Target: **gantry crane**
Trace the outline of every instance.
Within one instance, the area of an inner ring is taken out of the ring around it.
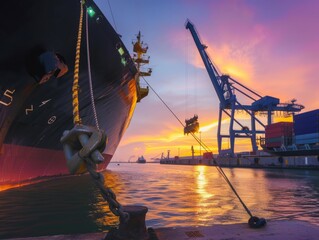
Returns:
[[[205,66],[211,81],[215,89],[220,103],[219,108],[218,128],[217,135],[219,156],[220,155],[234,156],[235,140],[237,138],[248,138],[251,140],[252,150],[254,152],[258,151],[256,134],[264,134],[265,125],[256,116],[257,113],[262,113],[267,115],[267,123],[268,125],[272,123],[272,114],[277,111],[292,114],[300,111],[305,107],[294,102],[297,100],[293,99],[290,103],[280,103],[280,99],[269,96],[262,96],[237,81],[228,75],[220,74],[208,55],[206,51],[207,46],[202,43],[194,26],[188,19],[185,25],[186,29],[189,29]],[[241,110],[247,113],[250,117],[250,127],[243,123],[235,116],[237,110]],[[229,134],[221,134],[223,113],[230,117]],[[251,101],[253,101],[251,105],[245,105],[240,103],[237,98],[235,91]],[[230,149],[222,149],[222,139],[229,139],[230,145]],[[256,130],[256,123],[260,125],[262,130]]]

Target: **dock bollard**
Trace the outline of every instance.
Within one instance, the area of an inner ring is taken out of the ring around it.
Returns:
[[[124,222],[120,217],[120,223],[118,229],[111,229],[105,238],[105,240],[149,240],[149,235],[147,231],[145,222],[146,214],[148,210],[148,208],[144,206],[129,205],[127,206],[123,206],[123,211],[129,213],[130,219],[126,222]]]

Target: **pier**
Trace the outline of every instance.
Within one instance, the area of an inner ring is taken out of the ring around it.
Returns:
[[[235,240],[251,239],[258,240],[266,240],[287,239],[292,240],[309,239],[317,239],[319,232],[319,227],[310,223],[301,221],[291,220],[287,220],[283,221],[270,221],[264,228],[256,229],[249,228],[248,223],[228,224],[224,225],[220,224],[211,226],[189,227],[167,228],[159,228],[154,230],[156,237],[151,236],[148,240],[185,240],[189,239],[214,240],[230,239]],[[82,240],[99,240],[104,239],[107,233],[103,232],[98,233],[91,233],[75,235],[62,235],[48,236],[25,238],[16,238],[11,240],[69,240],[73,239]]]
[[[216,166],[217,164],[222,167],[239,168],[272,168],[279,169],[277,168],[288,169],[300,169],[315,170],[319,170],[319,162],[317,156],[281,156],[283,157],[275,156],[249,155],[244,156],[232,157],[218,157],[215,159],[207,159],[200,156],[190,157],[174,158],[166,159],[162,159],[160,163],[162,164],[183,165],[197,165]]]

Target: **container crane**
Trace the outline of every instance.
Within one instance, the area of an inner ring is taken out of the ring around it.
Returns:
[[[258,151],[256,135],[265,133],[265,130],[256,130],[256,123],[265,128],[265,126],[256,116],[257,113],[263,113],[267,115],[267,125],[271,124],[272,120],[271,116],[275,111],[291,114],[301,111],[305,106],[295,103],[295,98],[289,103],[280,103],[280,99],[269,96],[262,96],[237,81],[228,75],[220,74],[208,55],[206,51],[207,46],[202,43],[196,30],[194,25],[187,19],[185,26],[190,31],[201,57],[217,95],[220,103],[219,108],[218,128],[217,135],[219,156],[234,156],[235,140],[237,138],[247,138],[251,140],[252,151],[254,152]],[[241,110],[247,113],[250,117],[250,128],[241,122],[236,116],[236,110]],[[221,133],[223,113],[230,117],[229,134],[224,134]],[[237,98],[235,91],[244,97],[249,99],[252,101],[252,105],[245,105],[240,103]],[[222,149],[222,142],[224,138],[229,139],[230,145],[230,149]]]

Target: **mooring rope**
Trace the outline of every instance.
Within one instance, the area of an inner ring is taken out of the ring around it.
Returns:
[[[234,187],[225,173],[222,168],[217,161],[216,159],[215,161],[216,165],[215,166],[218,171],[232,190],[250,217],[254,217],[253,216],[251,212],[239,195]],[[185,127],[181,120],[178,117],[174,112],[168,105],[159,95],[155,90],[143,76],[143,78],[144,80],[149,87],[155,94],[166,107],[173,115],[182,126]],[[209,147],[200,140],[194,133],[190,133],[197,142],[203,147],[206,152],[210,151]]]
[[[81,120],[79,110],[79,68],[80,64],[81,46],[82,35],[83,21],[83,1],[81,1],[80,4],[81,5],[78,32],[76,48],[75,64],[74,69],[73,85],[72,90],[72,95],[73,115],[73,121],[75,125],[81,124]]]
[[[104,176],[100,173],[96,172],[96,165],[93,161],[92,156],[85,158],[86,166],[87,170],[90,174],[93,180],[96,185],[100,190],[103,197],[108,203],[110,209],[113,214],[120,217],[125,223],[129,218],[129,214],[123,211],[123,206],[116,200],[116,196],[110,188],[105,185]],[[81,1],[80,5],[81,5],[79,25],[77,42],[76,49],[76,53],[74,71],[74,75],[72,91],[73,118],[74,125],[78,126],[82,124],[81,122],[79,106],[79,73],[80,65],[81,45],[83,22],[83,15],[85,1]],[[86,10],[86,43],[88,70],[88,74],[90,93],[91,103],[97,130],[100,131],[94,98],[91,69],[90,55],[89,42],[89,33],[88,14]]]
[[[116,196],[112,189],[106,186],[104,178],[102,174],[97,172],[96,173],[95,166],[92,162],[88,162],[87,164],[87,168],[90,174],[96,185],[100,190],[102,197],[108,202],[109,206],[110,209],[113,214],[117,216],[120,216],[123,221],[126,222],[128,221],[130,217],[128,213],[123,211],[123,206],[116,200]],[[92,77],[91,70],[90,51],[89,44],[89,29],[88,18],[88,14],[86,11],[86,43],[88,70],[88,74],[90,93],[91,102],[95,123],[97,129],[100,130],[95,103],[94,97]]]
[[[88,12],[86,12],[86,40],[87,56],[88,74],[89,80],[89,84],[90,94],[92,109],[95,121],[95,126],[96,124],[97,129],[100,129],[98,120],[97,113],[95,105],[94,96],[92,79],[91,68],[90,54],[89,41],[89,35]]]

